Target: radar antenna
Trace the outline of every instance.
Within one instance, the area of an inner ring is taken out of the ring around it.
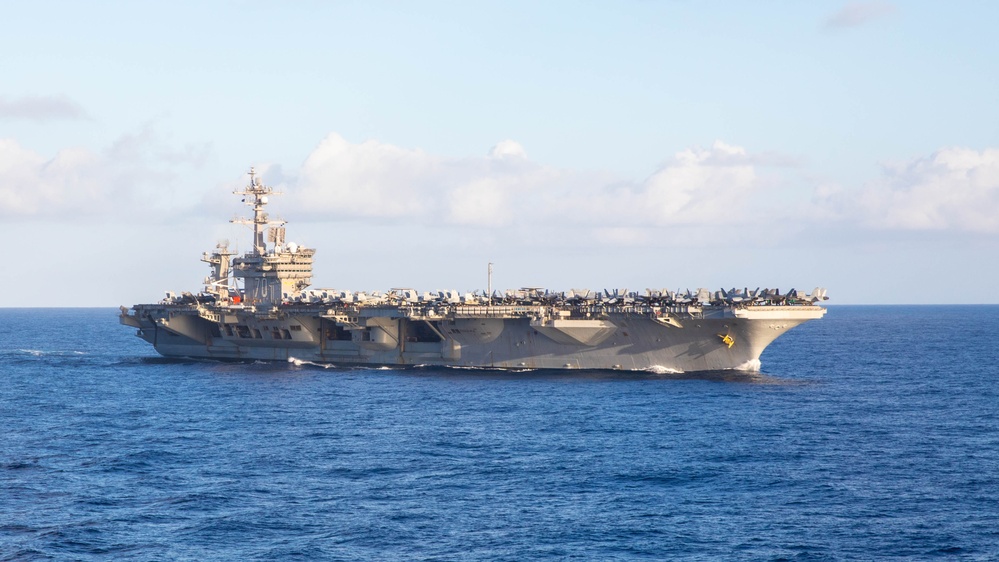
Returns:
[[[268,195],[280,195],[280,192],[275,192],[272,187],[264,185],[255,173],[255,169],[251,167],[249,172],[250,180],[249,184],[241,190],[233,191],[237,195],[243,195],[243,202],[253,208],[254,214],[252,218],[234,218],[230,222],[238,224],[253,224],[254,242],[253,254],[257,256],[266,255],[265,227],[269,225],[283,226],[287,222],[280,220],[270,220],[264,209],[268,202]]]

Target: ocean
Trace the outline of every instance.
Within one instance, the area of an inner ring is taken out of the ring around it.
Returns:
[[[999,333],[999,306],[831,306],[826,317],[794,329],[767,348],[759,375],[723,372],[668,375],[651,373],[332,368],[310,365],[165,360],[118,322],[115,309],[0,309],[0,560],[846,560],[999,559],[999,353],[992,336]]]

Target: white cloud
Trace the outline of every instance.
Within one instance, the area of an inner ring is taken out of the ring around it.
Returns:
[[[297,211],[342,217],[375,218],[483,227],[518,226],[535,224],[583,226],[588,228],[685,225],[703,223],[746,221],[750,217],[754,196],[762,189],[753,157],[742,148],[717,142],[709,149],[689,149],[677,154],[650,177],[641,183],[626,182],[601,173],[559,169],[530,161],[521,145],[508,139],[495,145],[486,157],[450,159],[373,141],[354,145],[333,133],[308,156],[298,180],[289,181],[288,192]]]
[[[297,180],[291,180],[288,190],[291,203],[301,211],[339,217],[373,218],[481,226],[499,226],[515,221],[517,211],[552,179],[552,170],[528,161],[523,147],[512,141],[503,141],[493,148],[488,157],[459,159],[441,157],[418,150],[406,149],[375,141],[352,144],[336,134],[330,134],[307,158]]]
[[[331,134],[309,155],[302,167],[297,189],[289,194],[293,201],[308,211],[336,216],[377,217],[396,218],[423,214],[428,209],[430,201],[426,201],[423,196],[429,191],[426,184],[432,182],[437,166],[437,158],[417,150],[408,150],[370,140],[358,145],[349,143],[339,135]]]
[[[873,2],[860,2],[847,4],[838,11],[828,17],[825,21],[825,28],[838,28],[855,27],[877,19],[893,15],[896,11],[896,6],[886,2],[877,1]]]
[[[8,139],[0,139],[0,216],[8,217],[65,214],[89,214],[106,203],[109,197],[108,184],[100,157],[92,152],[78,148],[64,149],[48,160]]]
[[[182,163],[196,168],[204,161],[207,147],[190,147],[180,150],[172,150],[149,130],[145,129],[139,133],[124,135],[104,151],[97,152],[80,147],[62,149],[52,157],[46,157],[22,146],[14,139],[0,139],[0,217],[15,219],[49,218],[74,219],[99,216],[123,216],[142,207],[155,209],[156,215],[171,207],[186,206],[183,201],[172,201],[170,190],[177,177],[177,165]]]
[[[743,148],[716,142],[711,149],[689,149],[677,154],[673,159],[642,184],[633,194],[635,202],[629,205],[642,210],[646,221],[656,225],[720,223],[742,222],[750,216],[753,197],[761,189],[756,170]]]
[[[946,230],[988,233],[999,233],[999,149],[974,150],[966,148],[945,148],[925,157],[915,159],[907,163],[883,166],[883,177],[859,190],[848,190],[829,188],[817,191],[816,205],[827,219],[848,222],[858,222],[868,228],[890,230]]]
[[[447,215],[451,223],[473,226],[501,226],[508,223],[512,220],[510,205],[504,187],[501,182],[487,178],[471,181],[454,189],[448,196],[448,211]]]
[[[812,185],[786,173],[793,160],[778,155],[758,153],[718,141],[708,148],[691,148],[678,152],[643,181],[630,181],[597,171],[562,169],[531,161],[522,145],[505,139],[481,157],[451,158],[375,141],[352,143],[333,133],[317,146],[298,170],[286,174],[279,165],[257,166],[266,181],[287,193],[273,211],[296,221],[340,222],[354,219],[457,229],[501,230],[505,239],[557,243],[560,236],[574,244],[649,246],[711,244],[739,225],[742,234],[769,242],[801,231],[846,227],[884,231],[941,231],[998,233],[999,225],[999,149],[946,148],[908,163],[884,166],[882,177],[860,188],[848,189],[833,185]],[[101,152],[69,147],[47,158],[8,139],[0,139],[0,216],[9,219],[107,217],[135,217],[140,209],[152,209],[155,216],[199,215],[232,203],[226,190],[201,189],[205,198],[180,193],[178,162],[195,170],[205,159],[210,147],[171,148],[148,127],[122,137]],[[794,199],[813,192],[812,203],[797,204]]]
[[[489,151],[489,156],[495,158],[512,157],[523,158],[527,158],[526,152],[520,144],[512,140],[505,140],[498,143]]]
[[[38,121],[68,119],[79,119],[86,118],[86,113],[80,105],[65,96],[27,96],[19,98],[10,99],[6,97],[0,97],[0,119],[25,119]]]

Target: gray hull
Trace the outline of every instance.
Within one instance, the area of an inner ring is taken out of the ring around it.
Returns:
[[[152,344],[159,353],[168,357],[286,361],[300,360],[338,365],[436,365],[517,369],[609,369],[683,372],[730,369],[759,371],[761,353],[774,339],[802,322],[821,317],[826,310],[817,306],[789,306],[707,307],[695,313],[662,314],[658,311],[633,310],[605,312],[598,317],[541,321],[537,310],[480,310],[475,313],[428,319],[425,315],[414,316],[404,308],[361,310],[359,318],[337,311],[300,306],[282,307],[267,314],[234,308],[209,308],[191,305],[136,305],[131,315],[123,309],[121,323],[138,328],[138,336]]]

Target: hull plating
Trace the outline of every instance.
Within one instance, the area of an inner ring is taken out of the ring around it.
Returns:
[[[258,318],[248,315],[219,316],[217,323],[193,314],[188,310],[139,309],[137,314],[123,316],[123,322],[139,328],[139,336],[151,343],[160,354],[171,357],[284,361],[292,359],[341,365],[434,365],[520,369],[609,369],[689,372],[726,369],[759,370],[761,353],[771,342],[786,331],[825,312],[821,307],[782,307],[786,310],[766,310],[741,309],[741,313],[730,309],[716,311],[715,317],[689,318],[669,324],[638,314],[607,314],[599,325],[581,323],[579,327],[558,327],[557,333],[526,318],[497,319],[485,317],[415,322],[407,318],[373,317],[357,321],[352,330],[344,330],[344,323],[315,315],[287,313],[278,318]],[[416,332],[414,325],[431,328]]]

